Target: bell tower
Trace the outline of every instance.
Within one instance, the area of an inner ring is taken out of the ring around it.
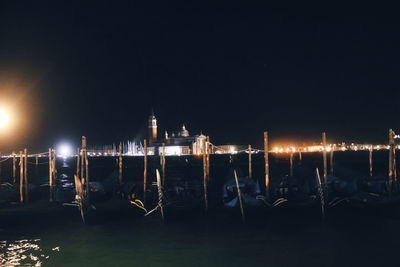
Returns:
[[[149,144],[150,144],[157,140],[157,122],[156,118],[154,114],[154,112],[151,112],[153,113],[149,116],[148,127],[148,134]]]

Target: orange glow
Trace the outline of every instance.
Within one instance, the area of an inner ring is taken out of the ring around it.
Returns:
[[[4,128],[8,125],[9,121],[9,117],[8,112],[4,111],[6,110],[0,109],[0,128]]]

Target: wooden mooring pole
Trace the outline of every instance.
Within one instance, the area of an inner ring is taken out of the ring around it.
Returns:
[[[324,186],[325,192],[327,195],[328,190],[327,177],[327,155],[326,138],[326,134],[324,131],[322,134],[323,152],[323,170]]]
[[[293,177],[293,151],[291,151],[290,154],[290,177]]]
[[[249,154],[249,158],[248,156],[249,164],[249,178],[252,178],[252,152],[251,154],[252,150],[251,145],[248,146]]]
[[[245,224],[245,215],[244,210],[242,197],[240,188],[237,175],[236,170],[234,170],[235,181],[236,183],[237,191],[240,207],[241,215],[243,224],[244,222]]]
[[[85,174],[86,192],[86,197],[89,204],[90,202],[90,187],[89,172],[88,163],[87,150],[87,146],[86,137],[84,136],[82,136],[82,150],[84,151],[83,155],[84,155],[83,159],[84,159],[85,170]],[[83,173],[83,170],[82,171]]]
[[[163,223],[165,223],[164,211],[163,194],[161,180],[160,175],[158,169],[156,169],[157,189],[158,187],[158,200],[159,200],[158,204],[160,208],[160,212],[162,219]]]
[[[334,172],[333,161],[334,153],[334,149],[335,148],[331,147],[330,154],[330,173],[332,176]]]
[[[208,145],[206,140],[203,149],[203,187],[204,193],[205,209],[206,213],[208,210],[208,203],[207,186],[207,172],[206,153],[207,145]]]
[[[25,159],[24,164],[24,179],[25,197],[25,202],[29,202],[29,188],[27,172],[28,172],[27,164],[28,160],[28,153],[26,147],[24,150],[24,155]]]
[[[269,189],[269,160],[268,155],[269,157],[268,144],[268,131],[264,132],[264,149],[265,167],[265,187],[266,200],[268,201],[270,200]]]
[[[123,169],[122,155],[123,151],[122,153],[122,145],[120,142],[119,147],[119,184],[122,185],[122,170],[123,172],[122,167]]]
[[[53,153],[52,166],[52,170],[53,174],[52,175],[52,185],[53,183],[52,190],[52,194],[53,200],[55,199],[55,195],[56,183],[55,185],[56,177],[56,171],[57,173],[56,166],[56,151],[57,150],[53,149]]]
[[[148,140],[144,139],[144,172],[143,189],[143,196],[144,204],[146,204],[146,200],[147,182],[147,141]]]
[[[35,173],[37,177],[39,174],[39,168],[38,163],[39,165],[38,159],[38,155],[35,155]]]
[[[393,171],[394,175],[395,189],[396,194],[398,191],[398,185],[397,174],[396,165],[397,167],[396,160],[396,147],[394,147],[393,156],[394,154],[393,161],[393,166],[394,164]]]
[[[207,180],[209,183],[210,179],[210,139],[208,135],[207,138],[207,142],[206,155],[207,171]]]
[[[85,188],[86,186],[86,181],[84,179],[84,172],[85,160],[84,156],[85,150],[87,148],[84,148],[84,144],[86,143],[85,137],[83,135],[82,137],[81,154],[81,159],[80,161],[81,165],[80,169],[81,177],[80,175],[81,182],[84,186]]]
[[[162,146],[162,184],[164,187],[165,183],[165,143],[163,143]]]
[[[52,154],[52,150],[53,149],[49,148],[48,156],[49,168],[49,201],[52,202],[53,200],[53,193],[52,195],[53,189],[53,181],[52,177],[53,173],[53,162],[52,158],[53,158]]]
[[[14,151],[13,152],[12,154],[13,158],[12,160],[13,164],[13,182],[15,185],[16,181],[16,155]]]
[[[393,130],[391,129],[389,129],[389,170],[388,174],[389,182],[389,193],[392,193],[393,189],[393,183],[395,168],[395,134]]]
[[[369,174],[371,178],[373,175],[373,147],[374,146],[370,145],[369,152]]]
[[[80,177],[80,157],[81,151],[79,147],[77,149],[77,163],[76,176],[79,177]]]
[[[24,164],[23,153],[24,152],[20,151],[20,164],[19,162],[20,168],[20,202],[23,203],[24,199],[23,189],[24,173]]]

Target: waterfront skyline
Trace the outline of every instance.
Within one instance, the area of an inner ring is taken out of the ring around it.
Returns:
[[[3,4],[0,13],[0,58],[0,104],[10,106],[19,117],[14,132],[0,139],[2,150],[26,147],[34,149],[44,149],[66,139],[78,146],[81,135],[87,135],[89,144],[102,144],[147,137],[147,117],[153,108],[164,129],[179,128],[183,123],[194,132],[207,132],[215,143],[250,144],[261,147],[264,129],[270,132],[271,142],[316,142],[323,130],[332,141],[353,141],[369,143],[384,143],[387,139],[387,129],[397,127],[396,105],[398,97],[397,64],[399,39],[397,35],[398,21],[382,13],[325,11],[322,15],[315,9],[304,8],[289,10],[274,9],[268,6],[250,7],[223,6],[212,9],[187,4],[178,8],[164,7],[156,8],[130,3],[114,5],[97,2],[96,5],[82,4],[78,5],[54,3],[49,5],[19,2]]]

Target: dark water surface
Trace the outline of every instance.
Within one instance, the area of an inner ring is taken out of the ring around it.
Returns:
[[[396,207],[368,209],[345,208],[332,210],[323,222],[318,210],[282,210],[250,214],[244,226],[241,221],[239,212],[227,213],[218,208],[220,185],[226,177],[229,157],[211,157],[211,176],[214,180],[210,205],[214,206],[206,217],[201,210],[179,213],[166,224],[162,223],[158,213],[145,217],[134,209],[109,205],[91,225],[83,225],[78,209],[74,207],[63,207],[58,203],[50,203],[42,196],[32,197],[32,204],[0,207],[0,262],[2,266],[13,266],[18,263],[35,266],[307,266],[400,266],[398,252],[400,245],[400,210]],[[58,174],[58,199],[62,202],[72,201],[71,183],[75,165],[73,158],[65,161],[59,159],[57,164]],[[167,178],[177,171],[174,166],[193,179],[202,179],[201,158],[167,158]],[[335,153],[335,161],[368,176],[368,152]],[[111,158],[90,159],[90,174],[93,180],[104,180],[115,168],[115,159]],[[124,163],[124,180],[141,180],[143,173],[142,158],[125,158]],[[288,158],[283,156],[271,158],[271,179],[289,172]],[[385,174],[387,169],[387,151],[374,154],[376,171]],[[36,174],[34,164],[29,171],[33,183],[38,183],[46,175],[47,165],[43,163]],[[254,155],[254,176],[263,181],[263,155]],[[244,173],[247,171],[247,155],[235,155],[233,165]],[[313,168],[321,165],[321,155],[303,155],[303,164],[309,164]],[[158,166],[159,161],[155,158],[150,164],[150,169]],[[3,179],[9,174],[4,170]],[[154,180],[154,174],[150,174],[150,180]]]

